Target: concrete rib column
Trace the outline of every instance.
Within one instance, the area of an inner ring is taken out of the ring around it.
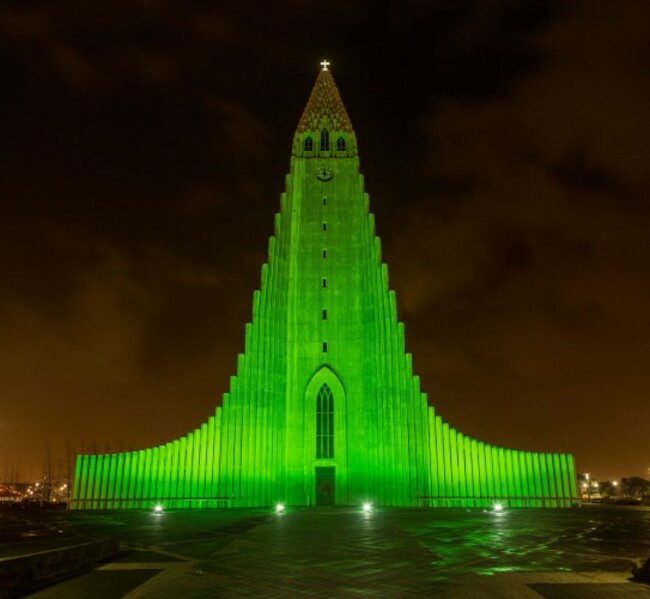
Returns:
[[[88,472],[89,462],[89,456],[85,455],[77,456],[76,462],[75,479],[73,494],[73,497],[77,497],[77,505],[79,509],[86,509],[87,485],[89,478]]]

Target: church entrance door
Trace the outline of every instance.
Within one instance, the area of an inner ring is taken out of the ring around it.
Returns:
[[[317,506],[335,506],[335,467],[316,467],[316,478],[315,476],[316,488],[315,493]]]

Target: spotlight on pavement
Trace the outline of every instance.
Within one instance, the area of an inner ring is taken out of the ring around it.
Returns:
[[[366,514],[368,514],[372,512],[372,504],[368,502],[364,502],[362,506],[363,512]]]
[[[158,504],[154,506],[153,510],[155,514],[159,514],[163,513],[163,506],[159,504]]]
[[[503,506],[501,503],[495,503],[493,507],[494,512],[499,513],[503,512],[504,507]]]
[[[275,509],[276,513],[283,513],[285,510],[285,505],[281,503],[280,503],[276,505]]]

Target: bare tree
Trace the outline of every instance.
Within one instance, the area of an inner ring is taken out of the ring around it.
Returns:
[[[65,449],[64,466],[64,476],[66,488],[66,493],[65,498],[69,506],[72,491],[74,472],[76,460],[76,452],[74,448],[70,443],[66,443]]]

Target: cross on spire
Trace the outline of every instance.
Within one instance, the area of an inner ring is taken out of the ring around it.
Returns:
[[[327,71],[330,64],[330,62],[326,60],[324,60],[319,64],[323,67],[322,69],[323,71]]]

